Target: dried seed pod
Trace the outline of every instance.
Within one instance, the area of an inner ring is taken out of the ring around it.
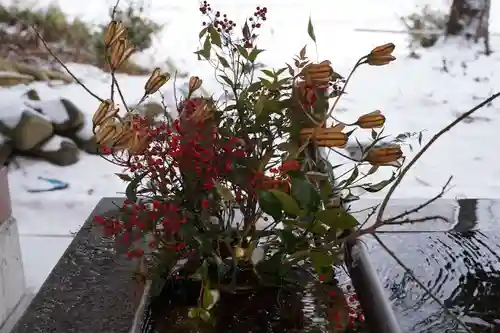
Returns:
[[[125,38],[119,38],[110,48],[110,66],[112,71],[116,71],[132,54],[135,50],[135,45],[131,43]]]
[[[112,20],[108,25],[104,33],[104,44],[108,47],[109,47],[113,44],[119,39],[125,36],[126,36],[126,29],[121,21]]]
[[[383,116],[379,110],[360,116],[357,121],[356,124],[358,126],[365,129],[372,128],[379,128],[383,126],[386,120],[385,116]]]
[[[151,75],[147,81],[144,87],[145,91],[145,93],[149,95],[154,93],[160,89],[170,78],[170,74],[168,73],[161,73],[160,68],[156,68]]]
[[[302,71],[300,76],[307,82],[316,86],[320,86],[327,85],[330,81],[334,72],[328,60],[325,60],[318,64],[310,64],[305,67]]]
[[[120,135],[122,131],[122,127],[121,123],[114,121],[116,122],[109,122],[99,126],[98,130],[97,130],[95,135],[96,143],[99,144],[104,144],[114,140],[114,139]]]
[[[140,155],[144,153],[147,149],[149,146],[150,141],[148,136],[143,135],[139,132],[135,132],[132,138],[129,143],[130,143],[127,150],[132,155]]]
[[[115,112],[114,104],[112,100],[108,99],[101,102],[98,108],[94,114],[92,120],[94,129],[98,126],[104,121],[109,118],[110,115],[116,115],[116,110]]]
[[[321,147],[343,147],[347,144],[348,140],[348,135],[342,132],[345,126],[340,124],[336,126],[328,128],[308,128],[301,130],[300,135],[305,139],[312,138]]]
[[[192,76],[191,78],[190,76],[188,87],[188,94],[191,94],[197,90],[201,87],[203,81],[197,76]]]
[[[389,165],[394,162],[398,161],[399,159],[403,157],[403,153],[399,145],[392,145],[392,146],[377,148],[373,148],[368,151],[364,159],[366,161],[373,165]]]
[[[386,43],[386,44],[375,47],[370,53],[370,56],[381,56],[392,55],[392,53],[395,49],[395,45],[392,43]]]
[[[390,55],[382,55],[378,56],[374,55],[374,56],[371,55],[367,57],[366,62],[367,63],[370,65],[375,66],[379,66],[386,65],[395,60],[396,59],[394,56]]]
[[[117,150],[126,150],[130,146],[134,136],[134,134],[129,128],[128,130],[124,129],[121,133],[114,138],[113,148]]]

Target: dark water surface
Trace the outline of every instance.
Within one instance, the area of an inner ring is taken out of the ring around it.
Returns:
[[[500,200],[470,199],[453,200],[441,199],[411,216],[415,218],[437,215],[445,217],[449,222],[434,220],[403,226],[386,227],[386,231],[404,230],[406,233],[384,233],[379,236],[384,242],[428,288],[474,332],[500,332]],[[372,237],[366,237],[366,242],[374,265],[390,300],[403,332],[408,333],[439,333],[463,331],[424,290],[418,286]],[[392,200],[385,217],[395,216],[421,204],[425,200]],[[363,200],[352,205],[352,210],[357,210],[375,205],[380,201]],[[363,221],[369,212],[365,211],[355,214]]]

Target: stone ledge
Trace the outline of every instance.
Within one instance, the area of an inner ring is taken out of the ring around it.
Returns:
[[[24,278],[24,273],[19,240],[19,236],[17,224],[15,219],[12,217],[0,223],[0,329],[5,324],[16,308],[25,294],[26,288]]]
[[[0,224],[8,219],[11,215],[11,202],[9,190],[8,180],[7,175],[8,177],[8,168],[2,164],[0,164]]]
[[[98,204],[59,261],[11,333],[128,333],[132,324],[139,297],[142,293],[142,287],[131,279],[134,267],[134,263],[125,257],[116,254],[113,250],[113,243],[101,237],[101,232],[92,220],[95,215],[116,215],[116,207],[123,202],[123,198],[104,198]]]

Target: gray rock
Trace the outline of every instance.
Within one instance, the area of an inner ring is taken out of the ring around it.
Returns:
[[[24,95],[30,100],[38,101],[41,100],[39,96],[39,95],[35,89],[29,89]]]
[[[22,105],[13,105],[12,110],[8,110],[11,114],[12,118],[7,117],[3,119],[0,119],[0,133],[11,139],[14,147],[15,148],[20,151],[28,151],[34,148],[40,144],[48,140],[53,135],[54,131],[52,123],[42,115],[30,110]]]
[[[43,101],[31,100],[26,104],[38,112],[46,116],[53,124],[55,133],[62,136],[67,136],[79,130],[84,124],[84,115],[74,103],[66,99],[56,99],[52,100]]]
[[[80,153],[79,149],[75,143],[69,141],[57,136],[54,136],[48,141],[42,145],[38,148],[36,148],[29,152],[29,155],[37,157],[45,160],[53,164],[60,166],[68,166],[74,164],[78,162]]]
[[[27,84],[32,82],[36,79],[33,76],[14,72],[0,72],[0,86],[3,87],[8,87],[17,85],[22,84]]]

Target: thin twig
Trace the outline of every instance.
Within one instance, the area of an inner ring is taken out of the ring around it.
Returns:
[[[422,204],[412,209],[406,211],[400,214],[390,218],[380,221],[384,224],[389,224],[394,221],[398,220],[404,217],[417,212],[431,204],[435,201],[443,196],[446,192],[449,185],[453,177],[454,176],[450,176],[448,180],[442,188],[440,192],[436,195]]]
[[[448,232],[448,230],[377,230],[377,234],[418,234],[437,233],[443,233],[441,234]]]
[[[500,92],[495,94],[494,94],[482,102],[463,114],[455,120],[445,127],[432,137],[429,141],[415,156],[401,172],[399,177],[395,181],[389,189],[384,199],[383,200],[377,215],[376,224],[383,219],[383,215],[390,199],[395,190],[399,185],[407,173],[413,166],[421,157],[432,145],[435,142],[443,135],[450,130],[455,126],[478,110],[485,106],[500,96]]]
[[[451,318],[468,333],[473,333],[470,328],[451,311],[447,308],[445,304],[426,287],[424,283],[419,280],[413,273],[395,254],[392,250],[388,248],[382,240],[375,234],[372,235],[379,244],[403,269],[417,285],[423,289],[429,297],[437,303],[444,311]]]
[[[51,55],[64,69],[75,81],[78,84],[83,88],[93,97],[101,102],[105,100],[94,93],[82,83],[80,79],[78,79],[57,55],[52,51],[50,47],[44,39],[43,37],[33,24],[31,27],[34,31],[36,33],[37,37],[42,43],[46,49]]]
[[[432,220],[442,220],[446,222],[449,220],[442,216],[438,215],[431,215],[433,216],[428,216],[420,218],[411,219],[408,217],[403,220],[395,220],[388,222],[384,222],[383,225],[397,225],[410,224]]]
[[[117,0],[112,10],[111,15],[111,19],[113,20],[115,19],[116,11],[117,13],[117,8],[121,0]]]
[[[130,111],[125,98],[122,92],[117,80],[115,78],[114,83],[117,90],[121,100],[127,113],[131,112]]]

